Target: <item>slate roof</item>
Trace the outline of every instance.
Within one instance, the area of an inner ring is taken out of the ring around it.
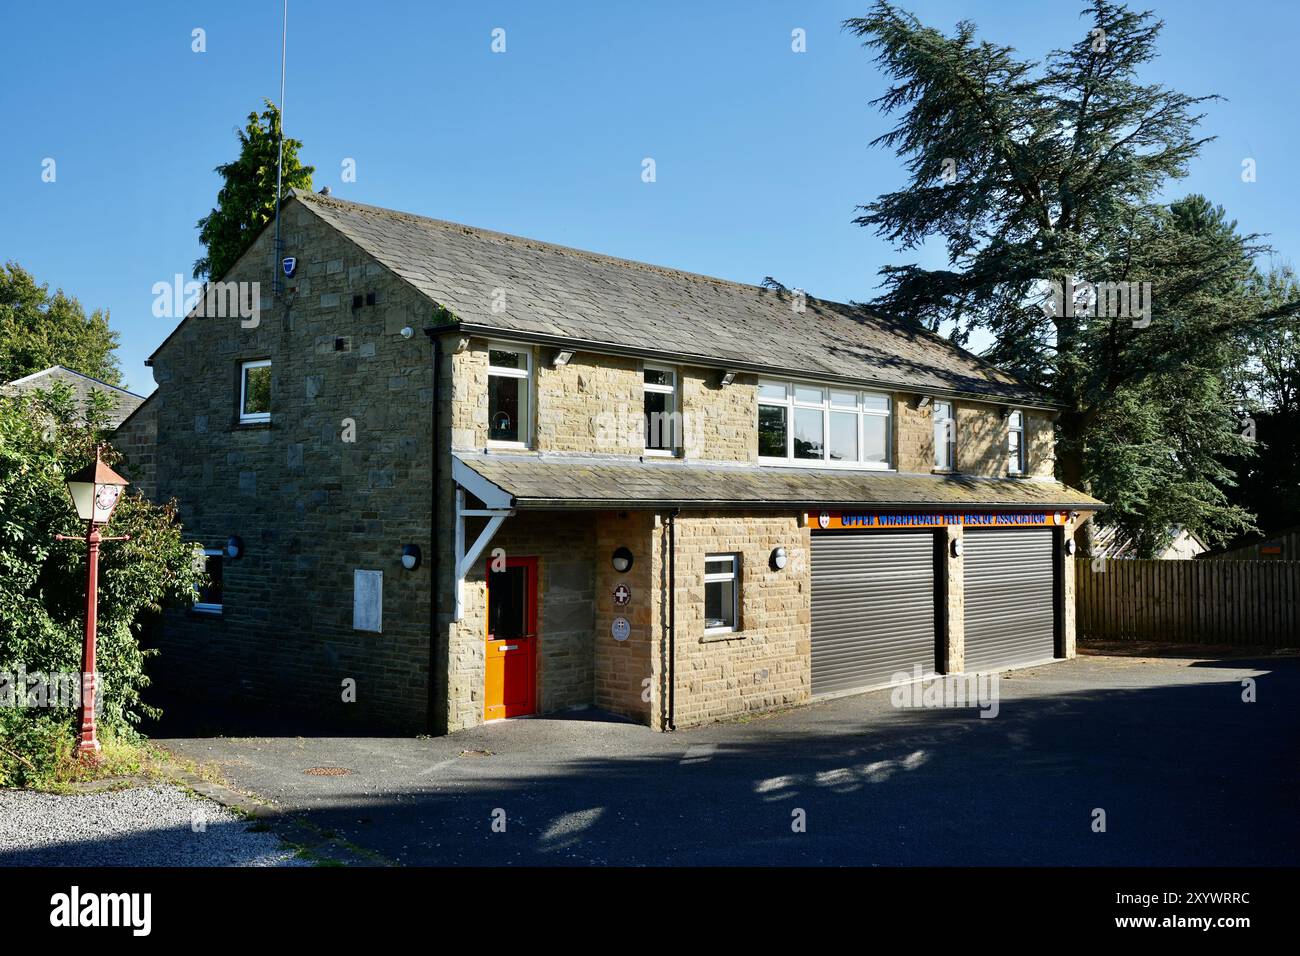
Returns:
[[[43,370],[7,383],[0,390],[7,394],[13,395],[36,390],[49,389],[57,382],[67,383],[71,387],[79,404],[84,405],[91,391],[99,391],[107,395],[114,404],[108,417],[114,429],[145,401],[144,397],[59,365],[55,365]]]
[[[1105,507],[1099,500],[1051,480],[929,475],[863,471],[768,467],[566,455],[461,453],[454,456],[466,466],[513,497],[516,509],[709,507],[828,508],[859,507],[886,510],[928,507],[999,510],[1097,510]]]
[[[513,335],[557,345],[586,344],[746,371],[785,372],[793,375],[1049,407],[1047,398],[968,352],[919,327],[853,306],[808,297],[804,313],[795,313],[788,293],[626,260],[296,190],[293,197],[439,306],[450,311],[462,330],[476,334]],[[505,311],[492,312],[495,289],[505,289]]]

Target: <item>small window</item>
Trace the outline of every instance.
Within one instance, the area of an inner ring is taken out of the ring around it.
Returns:
[[[729,554],[725,555],[707,555],[705,561],[705,634],[735,632],[738,626],[739,588],[739,555]]]
[[[672,369],[645,367],[644,375],[645,450],[651,454],[672,455],[680,444],[676,403],[676,374]]]
[[[1008,473],[1015,475],[1023,474],[1025,470],[1024,419],[1022,412],[1013,409],[1008,416]]]
[[[241,424],[270,422],[271,376],[271,360],[256,360],[242,363],[240,382],[240,409],[239,420]]]
[[[488,386],[489,442],[509,445],[526,446],[529,440],[531,380],[531,353],[526,350],[494,346],[489,348]]]
[[[223,610],[223,566],[224,552],[220,549],[201,548],[195,551],[196,564],[205,572],[206,580],[196,591],[192,610],[200,613],[220,615]]]
[[[935,469],[954,470],[956,459],[955,451],[956,423],[951,402],[937,401],[933,403],[933,417],[935,456]]]

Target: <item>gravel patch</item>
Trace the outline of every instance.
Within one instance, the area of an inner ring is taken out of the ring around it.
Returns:
[[[159,785],[102,793],[66,795],[0,790],[0,866],[286,866],[311,865],[286,849],[274,832],[249,830],[252,823],[207,798],[196,797],[179,787]]]

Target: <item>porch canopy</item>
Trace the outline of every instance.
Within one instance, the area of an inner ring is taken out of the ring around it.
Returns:
[[[1054,480],[784,467],[551,454],[461,453],[454,456],[453,468],[457,483],[492,507],[512,510],[697,508],[704,509],[763,509],[768,510],[866,508],[881,510],[977,509],[982,511],[1059,510],[1097,511],[1105,507],[1101,501]]]

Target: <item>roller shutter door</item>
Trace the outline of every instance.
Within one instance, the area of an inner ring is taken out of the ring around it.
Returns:
[[[964,536],[964,599],[965,671],[998,671],[1053,658],[1055,651],[1055,623],[1054,538],[1051,529],[969,529]]]
[[[920,663],[923,674],[934,673],[936,654],[934,535],[926,534],[814,534],[812,540],[811,650],[813,694],[885,686],[898,671],[912,672],[913,665]]]

